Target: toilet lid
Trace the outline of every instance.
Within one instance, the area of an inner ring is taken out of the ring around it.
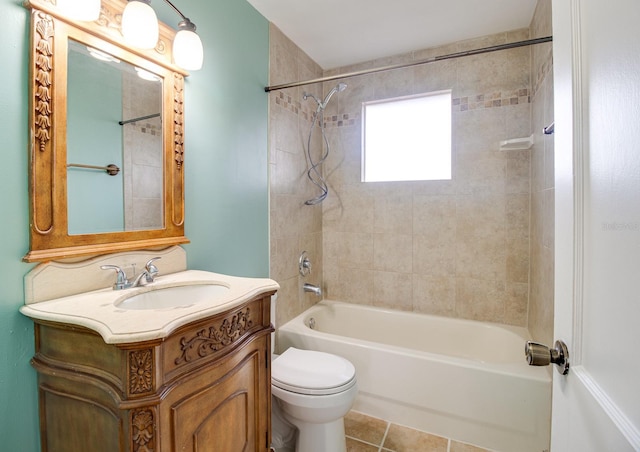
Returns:
[[[291,347],[272,362],[272,383],[282,389],[304,394],[332,394],[344,391],[355,384],[355,368],[352,363],[341,357],[327,353],[308,350],[302,350]]]

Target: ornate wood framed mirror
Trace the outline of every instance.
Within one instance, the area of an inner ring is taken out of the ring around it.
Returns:
[[[155,49],[143,50],[127,47],[120,32],[120,19],[126,0],[102,0],[100,19],[94,22],[75,21],[64,17],[52,0],[27,0],[24,5],[31,10],[29,187],[30,191],[30,250],[23,259],[28,262],[53,260],[137,249],[168,246],[189,242],[184,235],[183,108],[184,71],[172,63],[171,45],[175,31],[160,22],[160,36]]]

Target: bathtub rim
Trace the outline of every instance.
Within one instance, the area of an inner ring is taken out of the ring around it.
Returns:
[[[526,363],[524,351],[524,344],[527,340],[531,340],[531,336],[527,328],[491,322],[456,318],[396,309],[351,303],[329,299],[323,299],[276,329],[277,338],[281,330],[338,343],[346,341],[364,349],[380,349],[406,356],[416,356],[442,363],[448,363],[471,369],[487,371],[517,377],[530,379],[541,382],[551,382],[552,374],[545,368],[530,366],[523,366],[517,363],[501,363],[489,362],[471,358],[453,356],[366,340],[316,330],[309,328],[307,320],[314,312],[335,305],[357,310],[362,309],[386,313],[434,318],[440,321],[465,325],[470,324],[476,326],[480,324],[489,328],[496,328],[506,330],[522,338],[522,364]],[[278,345],[283,341],[277,340]]]

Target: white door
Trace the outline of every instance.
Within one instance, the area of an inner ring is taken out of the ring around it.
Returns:
[[[567,342],[571,364],[569,373],[566,377],[553,370],[552,452],[616,452],[640,450],[640,0],[553,0],[556,182],[555,337]]]

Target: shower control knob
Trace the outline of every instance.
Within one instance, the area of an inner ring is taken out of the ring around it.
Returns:
[[[304,277],[308,276],[310,274],[311,270],[311,263],[307,256],[306,251],[303,251],[300,256],[299,259],[299,274]]]
[[[562,375],[566,375],[569,370],[569,354],[566,344],[562,341],[559,340],[555,342],[553,350],[545,345],[530,341],[527,341],[525,345],[525,354],[529,365],[534,366],[546,366],[552,363],[558,365],[558,370]]]

